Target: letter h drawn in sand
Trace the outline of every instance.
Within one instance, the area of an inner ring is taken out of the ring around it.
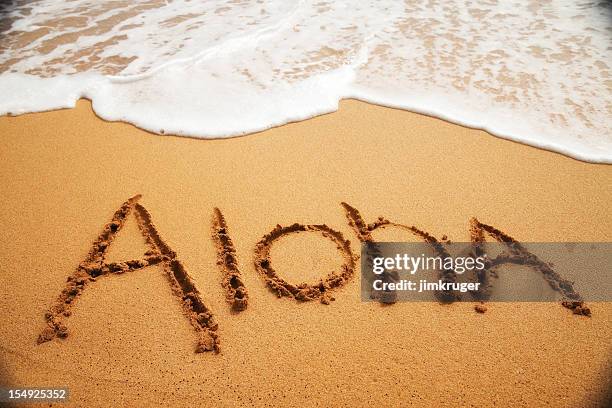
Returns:
[[[162,239],[152,221],[149,212],[137,202],[141,196],[136,195],[125,202],[115,213],[111,221],[105,225],[102,232],[94,242],[86,258],[67,279],[66,286],[55,302],[45,314],[47,325],[37,339],[39,344],[49,341],[56,337],[66,338],[69,333],[64,321],[71,315],[71,309],[84,289],[99,279],[111,275],[134,271],[152,265],[161,265],[174,293],[181,301],[183,311],[198,335],[196,352],[219,351],[218,326],[211,312],[204,304],[194,282],[178,259],[176,254]],[[110,246],[131,212],[133,212],[138,226],[149,248],[142,259],[130,260],[122,262],[105,263],[105,257]]]
[[[367,244],[369,248],[368,253],[373,257],[380,255],[380,250],[373,238],[372,233],[377,230],[392,227],[398,228],[406,231],[416,236],[431,246],[435,253],[444,260],[451,257],[442,243],[426,231],[421,230],[414,226],[410,226],[389,221],[383,217],[379,217],[374,223],[367,224],[359,211],[355,208],[345,202],[341,203],[350,227],[354,230],[361,243]],[[379,299],[382,304],[392,304],[396,302],[397,296],[395,291],[377,291],[372,288],[371,298],[375,299]],[[439,279],[446,283],[451,283],[456,281],[456,274],[452,268],[443,268],[440,272]],[[447,290],[436,293],[440,301],[444,303],[454,302],[457,298],[453,292]],[[399,277],[396,271],[389,272],[385,271],[382,275],[383,282],[394,282],[398,281]],[[365,260],[371,265],[372,259]]]

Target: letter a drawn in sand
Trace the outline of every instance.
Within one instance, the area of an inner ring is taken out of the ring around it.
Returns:
[[[486,262],[485,267],[477,276],[482,289],[475,295],[486,301],[492,286],[491,278],[496,276],[496,268],[504,264],[515,264],[524,265],[541,274],[551,288],[562,295],[561,305],[573,311],[575,315],[591,316],[591,310],[584,302],[582,297],[575,289],[572,282],[563,278],[549,265],[530,252],[515,239],[495,227],[480,222],[474,217],[470,221],[470,232],[474,256],[482,256],[486,252],[483,246],[485,242],[485,233],[497,241],[506,244],[508,250]]]
[[[71,314],[71,309],[84,289],[100,278],[133,271],[152,265],[161,265],[174,293],[181,301],[183,311],[198,335],[196,352],[219,351],[218,326],[210,310],[205,306],[193,281],[177,257],[176,253],[163,241],[151,220],[149,212],[139,202],[140,194],[127,200],[114,214],[113,218],[104,228],[93,244],[86,258],[67,279],[67,284],[55,302],[45,314],[47,325],[38,338],[38,344],[49,341],[56,337],[63,338],[68,337],[68,330],[64,322]],[[109,247],[131,212],[134,212],[138,227],[144,238],[149,249],[145,253],[143,258],[121,262],[106,263],[105,258]]]

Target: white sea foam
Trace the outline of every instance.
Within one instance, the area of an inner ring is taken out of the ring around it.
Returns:
[[[3,6],[0,16],[0,115],[72,107],[81,96],[92,100],[95,112],[104,119],[127,121],[150,131],[207,138],[241,135],[338,109],[339,99],[352,98],[434,115],[460,124],[485,129],[496,135],[589,161],[612,163],[612,83],[610,64],[612,60],[612,10],[609,2],[545,0],[420,1],[412,0],[327,1],[323,0],[219,1],[115,1],[75,0],[63,2],[18,0]]]

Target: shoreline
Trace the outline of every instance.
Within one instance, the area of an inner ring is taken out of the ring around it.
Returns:
[[[492,130],[487,126],[473,125],[449,115],[429,111],[429,110],[383,103],[356,96],[341,97],[336,107],[330,110],[306,115],[302,117],[259,129],[242,133],[219,136],[193,136],[186,134],[177,134],[169,133],[163,130],[159,133],[136,124],[122,119],[108,119],[100,115],[91,108],[95,116],[102,121],[110,123],[120,123],[132,126],[142,131],[154,136],[185,138],[197,140],[220,140],[247,137],[261,134],[271,130],[336,113],[342,104],[349,103],[361,103],[381,108],[402,111],[438,120],[470,130],[483,132],[493,137],[542,150],[586,163],[607,165],[612,164],[612,158],[597,157],[599,158],[588,157],[583,154],[570,151],[558,144],[541,145],[532,141],[524,140],[520,136],[503,134]],[[16,114],[9,112],[1,117],[17,117],[28,115],[75,109],[77,105],[85,103],[93,107],[93,101],[87,97],[81,97],[75,101],[74,106],[64,107]]]

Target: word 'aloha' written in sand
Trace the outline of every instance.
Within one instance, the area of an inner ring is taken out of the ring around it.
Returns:
[[[219,351],[218,325],[210,309],[205,305],[195,284],[176,254],[162,239],[145,207],[138,203],[140,194],[127,200],[114,214],[110,222],[106,224],[85,259],[67,279],[67,284],[55,302],[45,314],[46,326],[38,338],[38,344],[57,338],[67,338],[68,331],[65,321],[71,314],[71,310],[84,289],[104,277],[134,271],[152,265],[161,266],[175,295],[180,299],[183,312],[197,334],[196,352]],[[347,283],[353,276],[357,257],[352,252],[349,241],[339,232],[324,224],[316,225],[305,225],[296,223],[285,227],[278,225],[255,245],[255,268],[264,280],[269,289],[279,297],[289,297],[299,301],[319,300],[324,304],[329,304],[335,299],[332,293]],[[314,232],[334,242],[343,260],[340,270],[332,272],[314,284],[293,284],[282,278],[273,267],[270,257],[271,246],[281,237],[302,232]],[[491,268],[504,263],[518,263],[530,266],[542,274],[552,288],[563,294],[562,304],[576,314],[590,316],[590,311],[569,281],[563,279],[547,264],[541,261],[508,235],[473,218],[470,230],[474,257],[484,257],[485,233],[497,241],[507,243],[511,249],[509,253],[486,261],[485,267],[478,271],[477,278],[480,288],[475,296],[486,299],[486,295],[491,286]],[[248,307],[248,292],[243,282],[238,266],[236,252],[228,231],[227,223],[220,210],[215,208],[212,225],[212,238],[216,246],[217,264],[222,274],[221,284],[226,294],[226,299],[233,311],[240,312]],[[429,244],[442,259],[450,258],[444,246],[444,242],[415,227],[394,223],[380,217],[374,223],[366,224],[359,211],[346,203],[342,203],[349,223],[361,242],[375,245],[371,235],[375,230],[390,227],[400,228],[414,234]],[[109,247],[131,213],[135,215],[138,227],[144,238],[148,248],[143,258],[109,263],[105,259]],[[441,269],[439,278],[442,283],[455,283],[456,273],[452,269]],[[394,303],[393,292],[383,292],[383,294],[372,293],[372,297],[380,296],[383,303]],[[449,290],[438,293],[441,301],[450,302],[456,299],[456,294]],[[479,304],[476,311],[483,311],[483,307]]]

